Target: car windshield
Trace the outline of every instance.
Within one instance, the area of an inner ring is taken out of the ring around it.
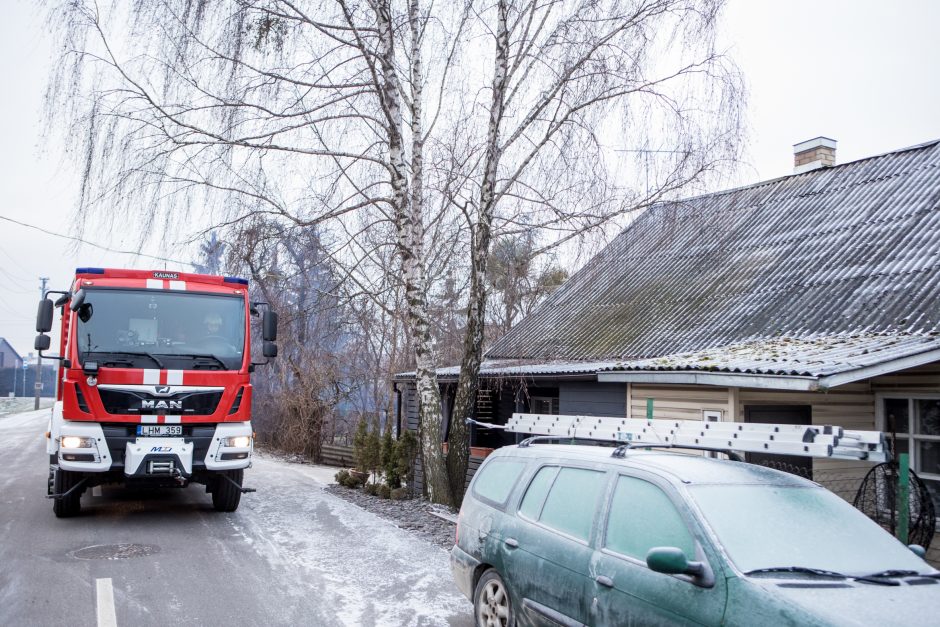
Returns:
[[[744,573],[760,569],[795,567],[827,570],[850,575],[864,575],[892,569],[917,571],[922,573],[933,572],[926,564],[905,546],[844,500],[823,488],[762,485],[701,485],[688,487],[692,497],[732,561]]]
[[[84,303],[78,311],[77,340],[80,361],[90,360],[115,367],[189,369],[237,369],[241,367],[245,348],[245,304],[242,297],[147,290],[85,289]]]

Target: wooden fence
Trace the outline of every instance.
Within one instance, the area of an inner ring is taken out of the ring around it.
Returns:
[[[321,447],[321,458],[320,463],[326,465],[347,468],[352,467],[354,462],[353,455],[353,451],[352,447],[346,446],[331,445],[323,444]]]

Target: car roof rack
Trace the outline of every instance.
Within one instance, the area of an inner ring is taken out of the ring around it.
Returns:
[[[890,461],[891,456],[885,445],[885,435],[879,431],[848,430],[838,426],[822,425],[767,424],[686,420],[642,419],[611,417],[514,413],[505,426],[468,420],[478,426],[534,436],[524,440],[521,446],[540,440],[567,439],[611,442],[627,446],[620,455],[632,448],[662,447],[691,449],[725,453],[731,451],[878,462]]]

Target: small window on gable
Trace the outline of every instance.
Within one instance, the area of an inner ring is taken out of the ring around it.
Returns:
[[[474,494],[497,505],[504,506],[526,464],[524,461],[508,459],[495,459],[483,465],[478,472],[473,485]]]
[[[694,540],[679,512],[664,491],[648,481],[626,476],[620,476],[612,498],[604,546],[610,550],[643,561],[651,547],[676,547],[682,550],[689,560],[695,559]]]

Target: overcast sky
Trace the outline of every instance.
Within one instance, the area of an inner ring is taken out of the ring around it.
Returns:
[[[940,55],[940,40],[935,31],[940,22],[940,2],[929,0],[828,0],[789,0],[783,3],[758,0],[730,0],[722,28],[727,47],[746,75],[750,93],[748,149],[734,183],[743,185],[792,173],[792,144],[821,135],[838,140],[837,161],[841,163],[940,138],[940,74],[935,67]],[[58,233],[69,234],[76,194],[75,160],[63,155],[57,146],[42,146],[41,107],[52,51],[34,3],[4,0],[4,19],[0,26],[0,46],[4,83],[0,107],[0,187],[3,191],[0,215]],[[164,267],[161,263],[131,255],[110,253],[87,246],[72,247],[67,241],[0,219],[0,332],[22,355],[31,352],[40,276],[50,277],[50,289],[64,289],[75,266]],[[130,231],[122,233],[87,232],[85,238],[115,249],[135,249],[136,236]],[[189,251],[149,250],[153,254],[189,258]]]

